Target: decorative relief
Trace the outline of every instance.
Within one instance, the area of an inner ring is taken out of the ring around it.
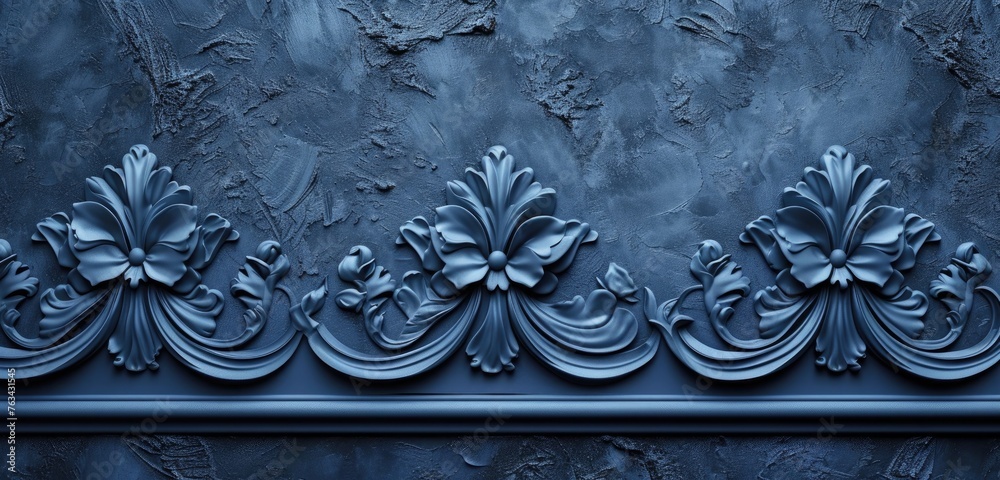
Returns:
[[[361,314],[369,339],[388,354],[380,356],[368,355],[348,347],[312,318],[326,294],[326,284],[302,301],[312,307],[294,309],[295,321],[304,330],[315,353],[333,368],[358,378],[385,380],[414,376],[437,366],[463,345],[473,367],[490,374],[512,369],[522,346],[548,368],[575,380],[597,380],[621,377],[649,362],[659,345],[656,335],[637,343],[638,321],[633,313],[617,306],[622,301],[635,303],[637,290],[627,272],[612,264],[603,282],[585,298],[578,296],[569,301],[550,303],[542,298],[556,290],[558,275],[571,265],[579,247],[598,238],[588,224],[554,217],[556,192],[534,181],[531,168],[515,170],[514,158],[502,147],[492,147],[482,161],[482,170],[467,169],[464,181],[448,182],[447,205],[436,208],[434,221],[418,216],[401,227],[397,244],[411,247],[420,259],[422,270],[405,273],[399,286],[376,261],[370,249],[356,245],[338,268],[340,279],[352,285],[334,296],[339,308]],[[407,318],[399,334],[391,335],[385,330],[384,306],[390,296]],[[447,324],[442,334],[415,347],[437,324]]]
[[[17,256],[13,252],[10,245],[7,241],[0,239],[0,322],[3,326],[5,331],[12,328],[20,318],[20,312],[16,309],[26,298],[34,296],[38,289],[38,280],[30,276],[30,269],[25,265],[17,260]],[[0,353],[6,358],[10,353],[0,348]]]
[[[707,377],[723,380],[752,380],[783,369],[814,345],[817,365],[834,372],[859,370],[869,349],[890,365],[920,377],[952,380],[976,375],[1000,362],[1000,295],[983,284],[992,271],[990,263],[971,242],[959,246],[952,261],[931,284],[929,292],[947,308],[947,332],[939,338],[922,339],[928,308],[927,295],[904,284],[923,245],[941,240],[930,221],[885,204],[890,185],[840,147],[830,147],[818,169],[806,168],[802,182],[785,190],[775,217],[762,216],[748,225],[740,240],[757,247],[775,274],[774,285],[756,293],[752,302],[759,319],[759,336],[744,339],[729,327],[738,302],[750,294],[750,281],[717,241],[702,242],[689,267],[699,283],[659,306],[648,287],[640,292],[626,270],[613,263],[589,296],[559,302],[549,300],[581,245],[595,242],[598,234],[584,222],[555,218],[555,191],[537,183],[530,168],[515,170],[514,158],[502,147],[491,147],[479,170],[467,168],[464,180],[447,183],[447,204],[436,208],[433,220],[418,216],[401,227],[397,244],[414,250],[421,268],[394,279],[367,246],[354,246],[339,264],[337,275],[346,285],[332,297],[339,309],[361,317],[367,337],[381,352],[373,355],[350,347],[316,318],[330,295],[326,282],[290,307],[290,326],[265,346],[250,346],[269,320],[272,304],[291,265],[277,242],[262,242],[239,270],[230,291],[245,307],[242,333],[226,340],[213,337],[224,302],[222,293],[203,284],[201,275],[223,245],[239,237],[229,222],[214,213],[200,218],[190,189],[173,181],[170,168],[156,166],[156,156],[140,145],[123,157],[122,168],[107,166],[101,176],[87,179],[84,201],[39,223],[34,239],[48,244],[67,274],[65,283],[45,291],[40,298],[41,320],[22,326],[21,303],[38,292],[38,281],[0,239],[0,324],[12,347],[0,347],[0,366],[16,367],[19,379],[45,375],[78,364],[106,344],[116,366],[135,372],[158,368],[157,357],[163,349],[193,370],[218,379],[247,380],[266,376],[285,364],[305,337],[314,354],[329,366],[349,376],[380,381],[416,376],[441,364],[463,347],[472,367],[490,374],[513,370],[522,348],[551,370],[575,381],[610,380],[630,374],[650,361],[661,343],[656,331],[642,340],[636,310],[661,333],[672,352],[691,369]],[[697,291],[702,295],[709,325],[726,347],[716,348],[695,337],[690,328],[696,320],[681,311],[689,296]],[[987,301],[989,332],[976,344],[953,349],[972,317],[977,296]],[[406,318],[400,329],[386,322],[392,302]]]
[[[271,372],[295,349],[288,335],[283,344],[262,349],[236,351],[251,341],[265,324],[276,284],[290,268],[277,243],[266,241],[248,261],[232,284],[232,293],[247,305],[243,333],[230,340],[213,339],[217,319],[223,307],[223,294],[204,285],[200,272],[212,262],[221,246],[239,237],[228,221],[213,213],[201,220],[190,188],[173,182],[170,168],[156,168],[156,156],[139,144],[123,157],[121,168],[106,166],[103,175],[87,179],[84,201],[75,203],[70,214],[58,213],[40,222],[33,240],[49,243],[61,266],[70,269],[65,283],[45,291],[41,297],[41,316],[36,337],[26,337],[16,328],[21,315],[14,309],[25,298],[34,294],[38,283],[10,252],[6,241],[0,245],[4,257],[0,289],[4,299],[2,324],[5,335],[17,348],[0,348],[0,361],[6,367],[16,367],[19,378],[31,378],[64,369],[90,356],[102,345],[106,345],[117,366],[136,372],[159,367],[156,360],[164,345],[180,360],[200,373],[224,379],[256,378]]]
[[[856,166],[853,156],[835,145],[822,157],[820,169],[806,168],[803,181],[783,192],[775,218],[763,216],[747,226],[740,241],[757,246],[776,275],[776,284],[756,293],[753,306],[760,318],[758,339],[738,338],[728,327],[734,304],[749,293],[749,281],[716,241],[704,241],[691,263],[691,273],[701,282],[662,306],[652,322],[659,327],[672,351],[689,367],[707,377],[725,380],[747,380],[767,375],[787,366],[813,344],[817,353],[816,364],[834,372],[859,369],[869,347],[887,363],[915,375],[936,379],[960,379],[979,373],[1000,361],[1000,298],[994,290],[980,284],[990,275],[991,265],[972,243],[961,244],[951,264],[931,284],[930,293],[948,307],[946,335],[936,339],[920,339],[929,302],[924,294],[904,285],[904,274],[914,266],[917,253],[925,243],[941,240],[930,221],[882,203],[889,192],[889,182],[875,177],[870,166]],[[688,294],[701,290],[712,329],[732,350],[715,349],[694,337],[688,329],[694,319],[679,312]],[[977,292],[990,303],[990,328],[988,336],[974,346],[945,352],[960,337],[969,320]]]

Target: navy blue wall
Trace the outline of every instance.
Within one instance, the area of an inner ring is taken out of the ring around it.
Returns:
[[[961,241],[975,241],[994,258],[1000,248],[998,173],[1000,125],[1000,62],[996,55],[1000,10],[992,0],[927,2],[858,0],[727,2],[628,0],[623,2],[442,0],[423,7],[406,2],[297,0],[4,1],[0,13],[5,44],[0,53],[0,237],[8,240],[49,287],[63,274],[46,248],[29,240],[36,221],[81,199],[82,179],[115,162],[134,143],[146,143],[196,192],[198,204],[233,221],[243,235],[239,249],[227,249],[208,278],[224,286],[246,252],[263,239],[278,238],[294,262],[288,284],[302,294],[331,274],[349,246],[365,242],[389,256],[398,225],[442,202],[444,186],[495,144],[503,144],[546,185],[558,189],[562,217],[584,219],[601,232],[601,253],[582,253],[569,285],[590,285],[611,259],[627,266],[639,284],[688,285],[688,257],[702,238],[718,238],[729,251],[738,250],[737,235],[756,215],[772,213],[782,187],[794,184],[831,144],[843,144],[894,184],[895,204],[935,221],[947,247],[928,249],[912,282],[925,286]],[[817,436],[656,438],[590,437],[507,437],[367,438],[163,436],[24,437],[17,464],[25,478],[152,478],[156,471],[173,478],[497,478],[851,478],[976,478],[997,476],[998,441],[991,439],[845,437],[818,422]],[[45,202],[18,204],[24,190]],[[111,369],[103,351],[91,361]]]

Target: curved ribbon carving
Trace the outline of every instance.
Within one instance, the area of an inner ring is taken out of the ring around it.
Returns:
[[[636,288],[626,272],[612,263],[604,282],[585,299],[579,296],[565,302],[549,303],[539,298],[556,290],[558,275],[570,266],[580,245],[596,241],[597,235],[588,224],[554,217],[555,191],[534,181],[531,168],[515,170],[514,158],[502,147],[492,147],[482,161],[482,170],[466,169],[465,181],[448,182],[447,204],[436,209],[434,222],[419,216],[401,226],[397,244],[410,246],[419,257],[423,271],[406,272],[399,287],[382,266],[377,265],[370,249],[356,245],[338,267],[339,277],[354,286],[338,293],[334,299],[340,308],[362,314],[369,338],[389,356],[370,355],[351,349],[310,316],[321,309],[328,288],[324,285],[304,298],[293,310],[294,323],[305,332],[315,353],[331,367],[358,378],[382,380],[408,377],[425,372],[448,358],[464,343],[472,366],[490,374],[512,369],[522,344],[541,362],[554,371],[579,381],[618,378],[649,362],[659,345],[658,337],[652,334],[645,342],[636,342],[638,322],[634,314],[618,305],[620,300],[636,302]],[[386,332],[383,307],[390,295],[407,319],[398,335]],[[445,332],[417,348],[412,348],[437,324],[450,323]]]
[[[375,356],[350,348],[315,319],[329,294],[326,282],[290,308],[291,328],[266,347],[248,347],[266,324],[280,282],[290,267],[277,242],[263,242],[238,272],[230,291],[245,306],[243,331],[231,339],[213,338],[224,297],[202,283],[202,274],[224,244],[239,237],[229,222],[214,213],[200,219],[190,189],[173,181],[171,169],[156,166],[156,157],[141,145],[124,155],[122,168],[107,166],[101,176],[87,179],[85,200],[40,222],[33,239],[47,243],[68,273],[65,283],[42,293],[37,336],[24,335],[18,306],[38,292],[38,282],[5,241],[0,240],[0,328],[14,347],[0,347],[0,366],[17,368],[19,378],[39,377],[77,364],[106,343],[116,365],[134,372],[158,368],[156,358],[163,348],[192,369],[217,379],[244,380],[265,376],[286,363],[304,336],[315,354],[330,366],[353,377],[381,380],[411,377],[436,367],[464,345],[472,367],[491,374],[512,369],[522,346],[547,367],[574,380],[591,381],[619,378],[647,364],[659,347],[659,334],[638,341],[639,320],[623,303],[640,303],[643,316],[657,327],[676,357],[700,374],[720,380],[746,380],[768,375],[790,364],[814,343],[818,365],[834,372],[859,369],[869,348],[892,366],[922,377],[950,380],[976,375],[1000,362],[1000,294],[984,284],[993,268],[972,242],[961,245],[928,291],[946,307],[948,332],[936,339],[922,339],[928,297],[903,283],[924,244],[941,240],[930,221],[883,203],[890,186],[839,146],[823,155],[819,169],[806,168],[802,182],[784,192],[775,217],[763,216],[748,225],[740,240],[757,246],[776,275],[774,285],[755,293],[754,308],[759,317],[759,338],[741,338],[728,327],[736,304],[750,293],[749,280],[716,241],[704,241],[690,265],[699,283],[659,306],[649,288],[640,295],[628,272],[613,263],[595,291],[563,302],[547,301],[581,245],[596,241],[598,235],[584,222],[555,218],[555,191],[536,183],[531,168],[515,170],[514,159],[501,146],[490,149],[479,170],[467,169],[464,181],[448,182],[447,204],[436,209],[433,221],[418,216],[401,227],[397,243],[414,249],[423,269],[405,273],[398,284],[365,246],[353,247],[337,268],[340,279],[351,285],[334,295],[339,308],[361,314],[368,338],[384,352]],[[710,326],[728,348],[710,347],[689,332],[694,319],[680,312],[688,296],[701,291]],[[978,295],[989,304],[989,331],[973,346],[953,349],[969,321]],[[384,316],[390,297],[407,318],[401,329],[388,327]]]
[[[16,327],[21,315],[14,308],[37,290],[37,280],[29,277],[28,269],[9,255],[9,244],[2,242],[0,256],[9,256],[0,263],[0,291],[3,334],[17,346],[0,348],[0,366],[17,368],[18,378],[31,378],[64,369],[88,357],[106,343],[116,365],[135,372],[159,368],[156,359],[165,344],[174,356],[190,367],[212,377],[236,380],[260,377],[281,366],[296,346],[294,329],[273,345],[262,349],[237,350],[254,339],[267,320],[277,282],[287,274],[290,265],[275,241],[262,243],[254,257],[248,257],[231,290],[247,307],[243,332],[231,340],[212,338],[224,303],[222,294],[202,284],[201,271],[211,263],[222,245],[239,237],[228,221],[213,213],[200,221],[190,188],[173,182],[170,168],[156,166],[156,156],[139,144],[123,157],[121,168],[106,166],[102,175],[87,179],[84,202],[75,203],[70,214],[58,213],[40,222],[33,240],[48,242],[62,267],[70,269],[65,283],[42,293],[38,337],[25,337]]]
[[[716,241],[704,241],[691,263],[691,272],[701,283],[684,291],[679,298],[663,303],[653,318],[673,352],[688,366],[704,376],[722,380],[746,380],[768,375],[790,364],[815,341],[817,364],[835,372],[859,369],[869,347],[887,363],[918,376],[946,380],[965,378],[980,373],[1000,361],[1000,298],[994,290],[981,284],[991,273],[991,265],[972,243],[961,244],[952,262],[931,285],[930,292],[950,309],[946,319],[949,330],[941,339],[920,339],[928,306],[927,296],[904,285],[904,273],[914,266],[917,253],[925,243],[941,240],[931,222],[895,207],[880,204],[889,191],[889,181],[875,178],[870,166],[855,166],[854,157],[842,147],[834,146],[822,157],[820,169],[806,168],[803,181],[784,191],[775,219],[764,215],[747,226],[740,241],[757,246],[776,275],[776,284],[756,293],[753,306],[760,318],[758,339],[737,338],[728,327],[734,304],[749,293],[749,281]],[[704,344],[687,330],[694,320],[678,311],[688,294],[701,290],[710,325],[731,350],[720,350]],[[945,352],[960,337],[972,311],[976,293],[982,295],[990,304],[990,330],[982,341],[973,346]]]
[[[20,314],[17,308],[26,298],[34,296],[38,289],[38,280],[30,276],[30,269],[25,265],[17,260],[17,256],[13,252],[10,245],[7,241],[0,239],[0,325],[6,326],[15,324],[20,318]]]

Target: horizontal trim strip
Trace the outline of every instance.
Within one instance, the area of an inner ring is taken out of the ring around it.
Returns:
[[[1000,433],[1000,399],[959,400],[882,398],[863,400],[772,399],[669,400],[640,397],[585,398],[466,396],[395,396],[391,398],[363,397],[348,399],[284,398],[223,400],[203,398],[121,399],[23,399],[17,404],[18,433],[113,433],[125,435],[160,433],[262,433],[389,434],[393,433],[481,435],[547,433],[600,433],[769,434],[786,433],[811,434],[823,438],[843,434],[900,433]]]

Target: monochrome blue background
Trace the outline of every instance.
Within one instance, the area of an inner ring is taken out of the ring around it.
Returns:
[[[376,2],[307,0],[117,1],[38,0],[0,4],[4,46],[0,50],[0,233],[48,288],[65,276],[46,246],[29,241],[38,221],[81,200],[84,179],[119,161],[131,145],[145,142],[181,183],[191,186],[202,213],[217,212],[232,221],[243,237],[223,250],[205,277],[207,285],[224,290],[245,256],[263,239],[279,239],[293,263],[288,288],[302,295],[329,277],[337,291],[336,265],[353,244],[365,243],[397,274],[416,267],[412,253],[393,246],[400,224],[443,203],[446,182],[457,179],[493,145],[500,144],[558,193],[557,216],[584,220],[602,235],[596,245],[583,248],[557,295],[588,293],[613,260],[665,300],[693,282],[687,264],[701,239],[716,239],[745,266],[756,290],[773,281],[755,249],[737,243],[744,225],[778,207],[778,195],[832,144],[842,144],[893,184],[893,204],[935,222],[943,241],[923,251],[908,283],[923,291],[961,242],[975,241],[994,263],[1000,250],[1000,63],[996,55],[1000,9],[994,1],[854,1],[668,2],[651,0],[502,2],[462,0]],[[471,431],[465,436],[389,437],[250,437],[179,435],[39,436],[23,439],[17,460],[25,478],[228,478],[424,478],[812,477],[975,478],[998,475],[997,439],[864,437],[840,435],[836,419],[817,419],[816,434],[793,437],[515,437]],[[561,381],[525,354],[518,358],[516,373],[492,377],[471,371],[462,353],[419,381],[370,387],[372,392],[539,393],[649,393],[683,395],[696,378],[665,351],[650,366],[627,380],[596,390]],[[789,370],[750,387],[713,385],[705,395],[792,393],[827,395],[846,393],[997,394],[998,372],[944,388],[899,375],[872,357],[859,374],[835,376],[814,367],[810,351]],[[182,391],[227,395],[232,387],[205,381],[163,353],[160,372],[135,375],[116,369],[102,351],[79,368],[29,387],[27,393],[175,393]],[[302,347],[285,374],[241,388],[240,393],[355,393],[354,384],[322,365]],[[322,318],[360,349],[366,344],[362,323],[336,310],[330,301]],[[218,335],[237,331],[241,312],[230,298]],[[748,301],[735,319],[749,333],[755,325]]]

